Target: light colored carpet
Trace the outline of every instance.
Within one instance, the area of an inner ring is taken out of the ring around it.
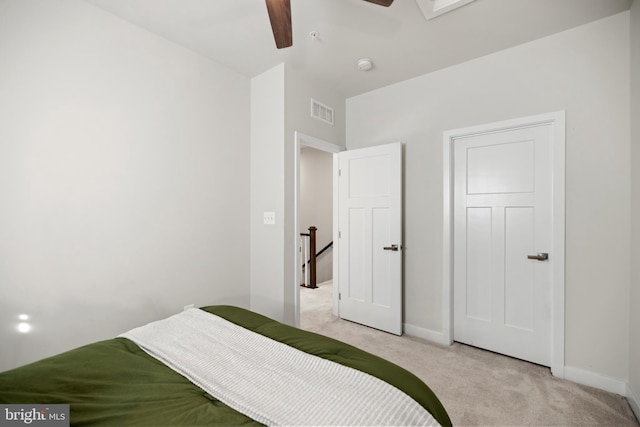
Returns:
[[[624,397],[553,377],[548,368],[457,343],[451,346],[442,346],[407,336],[400,337],[340,319],[332,315],[332,282],[325,282],[316,289],[301,288],[301,328],[320,333],[353,345],[398,364],[421,378],[438,396],[449,413],[454,425],[497,426],[640,426]]]

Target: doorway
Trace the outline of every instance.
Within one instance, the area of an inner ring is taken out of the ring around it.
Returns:
[[[337,314],[334,302],[337,298],[330,281],[333,276],[333,266],[332,247],[328,246],[334,239],[333,215],[334,186],[333,179],[333,154],[343,151],[343,147],[296,131],[295,136],[295,211],[294,216],[296,259],[294,264],[296,269],[295,291],[295,325],[300,328],[301,301],[305,301],[309,304],[327,304],[327,289],[330,293],[330,302],[333,314]],[[300,233],[305,232],[310,225],[319,228],[316,232],[316,253],[325,249],[317,260],[316,279],[318,284],[327,286],[323,288],[307,289],[300,286],[306,280],[302,272],[302,266],[308,264],[301,247]],[[301,298],[301,292],[314,293],[306,298]]]
[[[550,366],[554,375],[564,377],[564,187],[565,121],[564,111],[448,131],[444,133],[444,185],[443,322],[447,342],[459,341],[519,358]]]

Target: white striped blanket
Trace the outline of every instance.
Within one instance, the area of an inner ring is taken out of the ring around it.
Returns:
[[[263,424],[293,426],[313,425],[370,426],[438,426],[437,422],[428,411],[403,392],[376,377],[322,358],[311,355],[246,329],[219,317],[198,309],[190,309],[179,314],[132,330],[121,335],[137,344],[151,355],[184,376],[210,394],[234,409]]]

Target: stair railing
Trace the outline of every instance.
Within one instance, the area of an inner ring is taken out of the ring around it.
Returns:
[[[302,259],[307,261],[302,264],[302,274],[303,282],[301,286],[314,289],[317,288],[316,271],[317,258],[330,248],[333,246],[333,241],[330,242],[318,252],[316,254],[316,233],[317,229],[314,225],[308,228],[309,233],[300,233],[301,240],[300,245],[300,250],[302,255]]]
[[[300,285],[309,288],[317,288],[316,279],[316,233],[317,229],[314,225],[308,228],[309,233],[301,233],[301,237],[308,237],[302,246],[304,249],[303,259],[308,261],[304,263],[302,267],[304,272],[303,276],[306,280]],[[309,265],[309,269],[305,267]]]

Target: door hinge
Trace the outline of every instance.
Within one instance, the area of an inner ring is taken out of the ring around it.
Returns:
[[[338,238],[341,238],[341,231],[339,231],[338,234]]]
[[[339,169],[338,172],[338,176],[341,177],[341,169]]]
[[[339,295],[339,300],[341,300],[341,293],[339,293],[339,294],[338,297]]]

